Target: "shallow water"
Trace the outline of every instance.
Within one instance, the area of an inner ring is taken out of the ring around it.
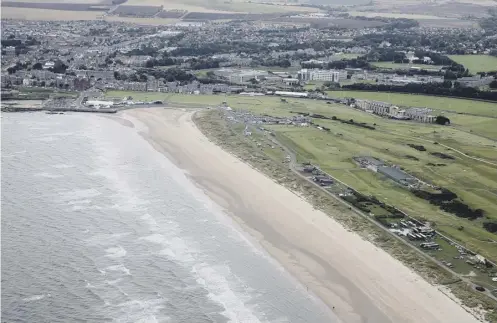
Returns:
[[[272,259],[254,243],[171,162],[152,148],[135,130],[101,116],[78,114],[60,115],[3,113],[2,121],[2,321],[9,322],[281,322],[334,322],[328,309],[319,301],[312,297]]]

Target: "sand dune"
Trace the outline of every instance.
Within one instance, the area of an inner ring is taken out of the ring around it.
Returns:
[[[159,108],[127,111],[122,117],[131,116],[130,121],[138,120],[148,128],[147,132],[142,134],[155,148],[168,156],[180,167],[187,171],[193,180],[234,219],[256,239],[266,250],[311,291],[328,304],[343,322],[448,322],[455,323],[478,322],[475,318],[441,292],[391,256],[355,234],[348,231],[331,218],[320,212],[288,190],[234,157],[209,141],[195,126],[191,119],[192,112]]]

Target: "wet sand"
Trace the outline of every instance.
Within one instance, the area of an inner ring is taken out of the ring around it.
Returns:
[[[191,178],[196,183],[284,267],[314,294],[324,301],[343,322],[458,322],[462,323],[478,321],[436,287],[425,281],[418,275],[388,254],[354,233],[348,231],[337,222],[320,211],[314,210],[310,204],[209,141],[196,127],[191,118],[194,112],[160,108],[125,111],[119,116],[134,123],[135,128],[157,149],[186,171]]]

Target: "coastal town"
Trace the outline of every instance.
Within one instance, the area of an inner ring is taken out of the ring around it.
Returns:
[[[408,44],[401,38],[396,44],[388,39],[397,39],[403,34],[422,38],[433,36],[434,30],[412,27],[402,20],[393,19],[376,27],[351,28],[321,27],[310,23],[299,25],[289,22],[282,23],[236,20],[224,23],[181,23],[163,26],[135,26],[131,24],[103,22],[50,22],[2,20],[2,98],[12,98],[26,96],[35,98],[46,94],[68,96],[91,89],[101,93],[112,90],[187,94],[192,95],[230,94],[271,95],[278,93],[294,97],[333,99],[333,93],[324,91],[338,89],[387,89],[405,92],[414,91],[455,92],[455,95],[492,99],[495,94],[484,89],[497,87],[495,71],[472,73],[462,65],[452,60],[449,54],[460,53],[478,55],[497,54],[497,45],[492,33],[484,31],[449,29],[436,30],[446,39],[460,45],[457,49],[442,51],[434,45]],[[433,123],[437,116],[426,106],[396,106],[380,101],[360,100],[352,101],[350,105],[363,110],[394,118]],[[471,40],[461,44],[460,34],[470,31],[472,36]],[[409,26],[391,30],[390,25],[401,23]],[[206,42],[210,35],[216,35],[215,42]],[[106,101],[97,96],[88,100]]]
[[[403,17],[350,15],[343,7],[309,6],[319,11],[307,12],[305,3],[295,11],[277,12],[259,13],[199,12],[148,5],[129,5],[124,1],[97,4],[68,4],[7,1],[2,8],[78,11],[95,11],[100,16],[92,20],[33,20],[1,19],[1,112],[45,112],[53,118],[65,118],[59,115],[79,112],[123,115],[136,109],[151,112],[145,119],[179,111],[188,116],[209,140],[269,177],[328,215],[341,209],[335,219],[347,229],[385,250],[448,295],[460,298],[464,308],[482,322],[497,319],[497,194],[497,28],[497,11],[490,8],[469,17],[471,24],[442,26]],[[167,19],[173,22],[155,24],[137,23],[128,19]]]

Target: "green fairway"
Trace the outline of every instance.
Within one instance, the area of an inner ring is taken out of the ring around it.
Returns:
[[[257,98],[245,98],[239,105],[236,97],[228,97],[227,102],[234,108],[248,109],[256,113],[277,116],[291,115],[290,111],[312,112],[343,119],[376,124],[376,130],[370,130],[330,120],[314,119],[314,122],[331,129],[329,133],[313,128],[276,125],[269,126],[279,140],[296,152],[298,161],[310,161],[317,164],[326,171],[362,193],[374,195],[380,200],[398,207],[414,217],[427,220],[435,224],[437,229],[459,241],[466,246],[485,255],[491,259],[497,261],[497,250],[494,246],[497,236],[485,230],[482,226],[483,219],[472,221],[454,216],[419,198],[390,180],[368,170],[361,169],[353,162],[352,157],[360,155],[374,156],[395,165],[399,165],[412,174],[424,180],[449,189],[454,192],[471,207],[484,209],[486,216],[497,219],[497,167],[470,159],[440,145],[444,144],[472,156],[476,156],[497,162],[496,142],[453,127],[389,120],[340,105],[330,105],[320,101],[310,100],[288,99],[284,102],[273,97]],[[446,160],[433,156],[429,152],[441,152],[454,156],[455,160]],[[411,143],[425,146],[428,151],[422,152],[409,147],[406,143]],[[446,166],[429,166],[442,163]],[[417,160],[405,157],[413,155]],[[456,228],[465,227],[462,231]]]
[[[438,65],[418,64],[399,63],[387,62],[372,62],[371,64],[378,67],[392,69],[408,69],[412,67],[417,68],[429,70],[440,70],[443,66]]]
[[[486,55],[450,55],[449,57],[456,62],[465,66],[472,73],[480,72],[497,71],[497,57]]]
[[[128,91],[108,91],[104,94],[106,98],[117,98],[121,99],[129,96],[133,98],[134,101],[154,101],[159,100],[164,102],[164,104],[170,103],[187,104],[195,104],[209,106],[217,106],[226,100],[226,96],[222,95],[192,95],[172,93],[150,92]]]

